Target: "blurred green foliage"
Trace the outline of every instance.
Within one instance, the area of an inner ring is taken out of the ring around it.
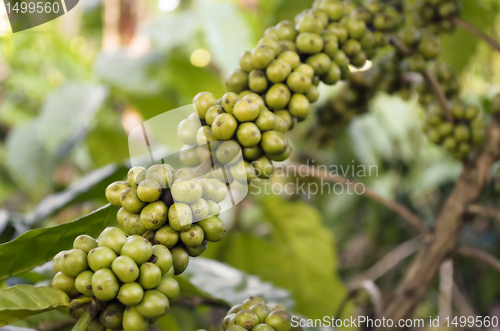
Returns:
[[[68,33],[60,19],[28,32],[3,35],[0,40],[0,218],[1,241],[6,242],[35,227],[47,236],[43,241],[31,241],[22,236],[11,244],[13,254],[19,241],[26,250],[36,250],[53,239],[55,245],[44,247],[44,256],[22,263],[15,271],[2,267],[0,277],[17,274],[6,283],[47,284],[52,274],[35,269],[36,277],[22,272],[48,261],[56,251],[70,247],[71,237],[81,233],[97,234],[107,223],[102,213],[49,229],[44,227],[70,221],[104,205],[104,186],[125,176],[128,154],[127,136],[130,126],[174,108],[188,104],[198,92],[209,91],[220,97],[224,92],[223,77],[237,66],[239,53],[253,47],[267,27],[310,7],[312,0],[184,1],[179,9],[170,13],[159,12],[157,0],[142,1],[145,16],[134,33],[149,42],[126,45],[114,52],[102,51],[103,38],[102,1],[95,1],[75,11],[74,34]],[[216,329],[216,320],[225,314],[227,305],[242,301],[245,296],[260,295],[294,306],[296,312],[311,318],[334,314],[345,296],[347,280],[372,266],[397,245],[416,235],[395,214],[361,196],[342,194],[279,196],[262,194],[249,197],[243,207],[223,215],[230,231],[223,242],[211,246],[199,263],[191,261],[187,279],[181,281],[184,296],[204,297],[207,301],[197,307],[177,306],[158,324],[166,330]],[[427,142],[421,130],[423,111],[413,98],[409,103],[397,97],[380,94],[371,102],[371,112],[356,119],[340,131],[334,146],[320,146],[306,133],[315,125],[314,118],[300,124],[290,135],[296,161],[311,157],[318,163],[341,165],[378,165],[378,176],[357,179],[384,196],[402,202],[431,225],[462,167],[439,148]],[[467,95],[476,101],[489,99],[494,91],[500,91],[500,58],[467,32],[459,29],[442,39],[442,59],[452,64],[459,74]],[[497,275],[473,261],[456,260],[456,283],[470,295],[472,304],[481,315],[488,315],[499,298],[500,288]],[[473,219],[465,229],[463,241],[500,255],[500,225],[483,219]],[[464,18],[490,34],[497,29],[499,2],[464,0]],[[384,295],[388,295],[401,277],[404,262],[377,283]],[[211,55],[210,65],[201,68],[191,65],[190,55],[197,48],[207,49]],[[424,316],[437,314],[437,285],[418,310]],[[488,186],[484,201],[498,205],[498,195]],[[33,317],[16,325],[36,329],[41,318]],[[321,87],[322,101],[338,92],[338,88]],[[42,315],[57,320],[65,318],[58,310]],[[233,278],[218,277],[211,268],[222,270]],[[63,241],[58,236],[65,227],[71,230]],[[360,300],[370,314],[372,304]]]

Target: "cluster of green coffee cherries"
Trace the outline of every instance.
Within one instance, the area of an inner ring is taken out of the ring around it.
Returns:
[[[280,304],[270,303],[267,305],[263,299],[256,297],[250,297],[241,304],[232,307],[223,320],[222,327],[224,331],[243,331],[247,330],[256,331],[288,331],[292,330],[292,325],[291,321],[292,315],[286,311],[286,308]]]
[[[424,130],[428,138],[434,143],[441,145],[450,152],[453,157],[457,159],[463,159],[471,152],[472,148],[483,142],[485,135],[485,124],[481,113],[479,107],[472,105],[468,105],[458,99],[449,102],[451,111],[453,115],[453,121],[447,120],[439,104],[435,102],[427,106],[427,115],[424,126]]]
[[[445,32],[452,32],[455,28],[455,24],[452,19],[453,17],[458,16],[461,10],[461,4],[460,0],[418,0],[415,7],[415,11],[412,17],[413,24],[418,27],[425,27],[429,29],[434,33]]]
[[[80,235],[74,240],[73,249],[58,253],[53,260],[53,268],[56,273],[52,282],[52,287],[63,291],[71,297],[83,296],[95,298],[105,304],[105,308],[88,330],[116,330],[135,331],[146,330],[151,322],[167,313],[169,306],[179,297],[179,286],[173,276],[181,274],[187,267],[190,257],[198,256],[207,248],[207,242],[220,241],[225,234],[224,224],[217,216],[220,211],[219,203],[227,196],[227,187],[219,180],[206,175],[198,179],[191,170],[185,168],[176,171],[169,164],[157,164],[146,169],[142,167],[133,167],[128,171],[127,181],[114,182],[107,187],[105,194],[108,201],[113,205],[121,207],[116,218],[123,228],[107,227],[96,240],[87,235]],[[77,318],[83,313],[82,309],[70,312]]]

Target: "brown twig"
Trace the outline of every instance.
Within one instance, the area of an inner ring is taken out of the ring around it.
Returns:
[[[406,57],[410,56],[413,54],[412,50],[407,47],[402,41],[397,38],[390,36],[389,39],[390,44],[398,51]]]
[[[458,248],[457,253],[458,254],[465,257],[472,258],[476,259],[485,263],[497,271],[500,272],[500,260],[498,259],[494,256],[484,251],[475,248],[469,247],[462,247]]]
[[[439,316],[442,324],[447,316],[452,316],[452,308],[453,286],[454,282],[453,277],[454,270],[453,269],[453,260],[447,258],[441,265],[439,269],[440,282],[439,285],[439,297],[438,304]]]
[[[423,73],[424,78],[429,85],[433,93],[437,99],[439,103],[444,115],[449,122],[453,121],[453,116],[451,112],[448,104],[448,100],[437,80],[433,73],[429,69],[425,69]]]
[[[379,261],[360,276],[354,279],[369,279],[374,281],[381,277],[392,269],[404,259],[414,253],[417,249],[419,245],[420,238],[414,238],[399,245],[391,251],[386,255]]]
[[[462,230],[465,224],[465,216],[467,212],[467,207],[478,199],[484,187],[490,176],[491,167],[500,157],[500,120],[498,116],[492,118],[484,146],[474,159],[465,163],[460,177],[457,181],[452,192],[444,204],[438,217],[433,235],[428,239],[431,239],[427,245],[423,245],[407,271],[385,311],[384,316],[389,319],[395,320],[410,318],[432,283],[441,263],[455,252]]]
[[[468,213],[475,214],[500,221],[500,210],[498,210],[492,207],[479,205],[477,204],[471,204],[467,209]]]
[[[363,192],[361,194],[375,201],[393,211],[402,217],[411,226],[419,232],[425,234],[430,232],[428,228],[419,217],[414,214],[406,207],[392,200],[386,198],[382,196],[370,189],[365,187]],[[334,175],[322,169],[305,165],[306,164],[302,164],[293,163],[289,165],[276,165],[275,170],[281,169],[288,172],[296,172],[301,176],[308,177],[317,177],[333,183],[337,183],[351,187],[351,189],[355,189],[356,185],[360,183],[355,181],[338,175]]]
[[[464,21],[458,17],[453,17],[452,19],[454,23],[472,34],[488,43],[495,50],[500,52],[500,43],[479,29],[469,23],[465,21]]]

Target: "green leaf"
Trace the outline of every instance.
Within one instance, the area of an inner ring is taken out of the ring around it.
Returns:
[[[45,151],[39,139],[35,133],[37,130],[37,124],[36,120],[31,120],[13,128],[13,129],[8,135],[6,141],[6,165],[13,178],[19,186],[23,187],[32,197],[38,197],[49,190],[51,175],[51,165],[50,158]]]
[[[475,53],[477,44],[480,40],[469,32],[457,27],[456,31],[451,34],[445,33],[441,34],[441,46],[442,52],[440,58],[445,62],[449,63],[457,72],[461,72]],[[495,15],[494,11],[488,9],[483,6],[482,1],[469,1],[462,1],[463,7],[460,18],[470,23],[490,35],[491,30],[494,25],[494,19]]]
[[[107,205],[95,211],[73,221],[55,226],[41,229],[32,230],[25,233],[14,240],[0,245],[0,279],[3,280],[11,276],[27,271],[48,261],[60,251],[71,248],[74,239],[81,234],[86,234],[95,237],[109,224],[116,219],[117,208]]]
[[[85,136],[89,125],[95,114],[100,108],[108,93],[106,86],[96,86],[88,84],[70,83],[63,86],[47,97],[37,121],[37,134],[45,148],[50,154],[59,157],[66,154],[71,147]]]
[[[150,52],[139,58],[133,58],[123,51],[118,51],[112,54],[100,54],[94,65],[94,70],[98,77],[110,84],[119,88],[125,92],[137,95],[149,95],[159,93],[161,86],[158,80],[154,79],[150,73],[149,70],[154,63],[158,64],[160,60],[158,54]]]
[[[200,26],[194,11],[187,11],[176,12],[168,14],[159,15],[153,20],[145,25],[142,31],[152,41],[153,45],[163,52],[169,52],[174,48],[188,43],[195,35]]]
[[[225,76],[233,69],[239,67],[239,57],[241,53],[252,48],[251,37],[251,32],[249,28],[246,24],[242,24],[243,20],[242,13],[235,4],[228,2],[203,2],[199,1],[198,14],[212,57]]]
[[[332,314],[339,306],[342,299],[346,293],[346,289],[337,274],[337,257],[335,253],[335,247],[330,230],[323,226],[321,217],[317,210],[307,204],[297,201],[289,202],[280,197],[265,195],[262,200],[263,212],[260,216],[273,227],[272,235],[268,238],[258,237],[247,232],[234,235],[227,238],[220,248],[219,258],[233,266],[253,274],[260,276],[263,280],[270,281],[275,285],[290,290],[296,302],[295,311],[311,318],[318,318]]]
[[[197,296],[211,299],[223,304],[235,305],[242,302],[250,296],[258,296],[264,298],[268,301],[279,302],[289,307],[293,306],[293,301],[290,296],[289,292],[281,288],[276,287],[270,283],[262,281],[259,277],[245,273],[228,265],[210,259],[202,258],[196,258],[190,260],[188,267],[183,275],[177,278],[181,288],[181,295],[186,296]]]
[[[69,298],[64,292],[48,287],[35,287],[27,285],[19,285],[0,290],[0,327],[7,325],[24,318],[43,312],[57,308],[67,306],[69,303]]]

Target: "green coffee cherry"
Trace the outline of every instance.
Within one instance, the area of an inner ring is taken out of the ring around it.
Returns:
[[[282,59],[277,59],[272,61],[266,69],[266,74],[269,80],[273,83],[279,83],[285,80],[290,73],[292,69],[291,65],[286,61]]]
[[[52,267],[55,273],[58,273],[60,270],[61,272],[61,259],[63,255],[67,253],[67,251],[61,251],[55,255],[52,261]]]
[[[245,160],[249,160],[252,161],[257,159],[262,156],[263,152],[260,146],[255,146],[253,147],[247,147],[243,148],[243,156]],[[273,122],[274,120],[274,113],[269,112],[272,114],[273,114]]]
[[[205,120],[208,125],[210,126],[212,125],[215,118],[219,115],[225,112],[222,106],[216,105],[209,108],[206,114]]]
[[[168,215],[169,223],[172,228],[177,231],[184,231],[188,229],[191,225],[193,221],[192,211],[189,205],[182,203],[176,203],[172,205],[168,211]]]
[[[173,167],[167,164],[154,164],[147,169],[146,175],[146,179],[152,180],[159,184],[161,188],[169,188],[173,181],[174,174],[175,172]],[[188,142],[192,142],[191,138]],[[199,124],[196,125],[199,127]]]
[[[191,205],[190,206],[194,220],[199,220],[203,219],[207,217],[209,213],[209,208],[208,204],[205,199],[200,198],[197,202]]]
[[[333,85],[337,83],[341,78],[342,77],[342,73],[340,68],[338,64],[334,62],[332,62],[330,67],[327,73],[322,76],[321,75],[321,79],[325,84],[329,85]]]
[[[138,312],[145,317],[150,318],[158,318],[164,315],[168,312],[169,308],[169,302],[166,296],[162,293],[158,291],[154,290],[145,291],[143,299],[136,307]]]
[[[267,316],[271,313],[271,309],[264,303],[259,303],[252,306],[251,306],[249,310],[254,312],[259,318],[260,323],[264,323]]]
[[[122,191],[121,196],[121,204],[124,209],[129,212],[134,214],[138,214],[146,204],[146,203],[140,200],[137,195],[137,189],[134,187],[130,187]]]
[[[315,54],[319,52],[323,49],[324,44],[323,40],[319,34],[315,33],[307,32],[303,32],[305,33],[300,33],[297,37],[296,41],[297,47],[302,53],[311,54]]]
[[[205,239],[200,245],[194,246],[186,246],[186,250],[187,250],[190,257],[196,257],[202,254],[206,249],[208,245],[208,243]]]
[[[260,69],[255,69],[249,73],[249,86],[251,90],[257,92],[257,93],[261,93],[266,91],[268,86],[268,82],[265,71]]]
[[[100,269],[106,268],[110,268],[113,261],[117,256],[115,252],[111,249],[107,247],[98,247],[91,250],[87,256],[88,266],[95,272]]]
[[[328,72],[330,68],[332,62],[329,56],[324,53],[319,53],[309,57],[306,61],[306,63],[312,67],[313,67],[315,75],[322,75]]]
[[[134,282],[138,278],[139,274],[139,268],[132,258],[125,256],[119,256],[113,261],[111,265],[111,269],[121,282],[126,283]]]
[[[253,49],[251,53],[251,62],[253,67],[257,69],[265,69],[274,59],[276,54],[274,52],[272,48],[266,45],[260,45]]]
[[[137,311],[136,307],[132,307],[128,306],[124,312],[123,319],[123,331],[147,331],[149,324],[149,320]]]
[[[253,328],[252,331],[275,331],[272,327],[266,324],[259,324]]]
[[[113,250],[116,254],[120,254],[123,244],[127,241],[127,236],[121,229],[114,227],[108,227],[99,235],[98,240],[98,247],[107,247]]]
[[[134,306],[140,303],[142,300],[144,293],[142,286],[139,284],[134,282],[130,283],[123,284],[120,288],[118,293],[117,298],[121,303],[127,306]]]
[[[309,101],[312,102],[316,102],[319,98],[319,92],[317,87],[313,85],[311,85],[309,89],[305,94]]]
[[[195,176],[194,172],[187,168],[181,168],[175,172],[174,178],[174,182],[178,181],[180,179],[186,180],[187,179],[191,179],[195,178]]]
[[[74,319],[80,319],[80,318],[87,310],[90,304],[91,303],[86,303],[88,304],[85,304],[73,307],[68,307],[68,315]]]
[[[156,230],[162,227],[167,221],[167,215],[168,209],[165,204],[161,201],[157,201],[147,205],[147,206],[143,208],[140,214],[140,219],[141,223],[146,229],[151,230]],[[174,183],[172,189],[173,189],[180,183]]]
[[[60,290],[66,293],[68,296],[73,297],[79,294],[79,291],[76,289],[75,284],[75,279],[67,276],[62,273],[63,272],[59,272],[53,277],[51,286],[55,289]]]
[[[247,183],[246,165],[247,163],[243,161],[241,161],[231,166],[230,171],[231,177],[238,182],[243,183]],[[252,178],[248,178],[249,181]]]
[[[236,325],[234,325],[230,326],[227,330],[226,328],[226,331],[241,331],[248,330],[244,328]]]
[[[118,181],[111,184],[106,188],[105,193],[106,198],[108,202],[115,206],[121,207],[120,199],[121,193],[124,189],[131,187],[130,186],[127,182],[123,181]]]
[[[204,200],[208,200],[209,199],[213,196],[214,192],[214,188],[210,181],[206,178],[201,178],[197,180],[202,187],[203,191],[202,197]]]
[[[212,132],[215,137],[220,140],[228,140],[232,138],[236,130],[237,126],[237,122],[233,115],[224,113],[216,117],[212,125]]]
[[[255,123],[260,131],[263,132],[267,131],[272,130],[275,122],[275,114],[266,108],[261,111]]]
[[[268,303],[267,306],[272,310],[270,311],[281,310],[286,310],[286,307],[283,305],[278,303],[272,302]]]
[[[237,133],[237,137],[240,144],[246,147],[252,147],[256,145],[260,142],[261,138],[261,132],[255,123],[248,122],[246,123],[242,123],[238,128]]]
[[[274,84],[269,90],[266,95],[265,99],[268,106],[272,109],[276,109],[276,110],[285,108],[288,103],[290,99],[290,91],[286,85],[282,84]]]
[[[216,104],[216,100],[215,98],[211,93],[207,92],[202,92],[200,93],[199,93],[194,97],[193,102],[196,106],[196,110],[200,119],[205,119],[205,115],[208,109]]]
[[[309,77],[302,73],[298,72],[293,72],[288,76],[287,80],[287,84],[290,89],[294,92],[299,93],[303,93],[307,92],[311,85],[311,80]]]
[[[267,156],[270,160],[278,162],[281,162],[287,160],[290,156],[293,149],[291,145],[289,144],[286,151],[284,153],[278,154],[268,154]]]
[[[92,289],[95,297],[102,301],[109,301],[115,298],[118,293],[119,287],[120,287],[117,279],[112,270],[108,269],[101,269],[96,271],[92,277]]]
[[[198,181],[194,179],[189,179],[191,180],[176,181],[172,186],[171,192],[174,199],[179,202],[188,203],[195,203],[200,199],[203,194],[203,187]]]
[[[84,295],[89,297],[93,297],[94,295],[92,289],[92,277],[94,273],[90,270],[86,270],[81,273],[76,277],[75,282],[75,286],[78,291],[79,292]]]
[[[137,195],[140,200],[144,202],[154,202],[158,200],[160,198],[162,191],[160,184],[154,180],[150,179],[144,179],[139,185],[137,189]]]
[[[175,246],[179,240],[179,232],[175,230],[169,225],[165,225],[157,231],[156,232],[154,236],[154,243],[162,245],[168,248],[169,249]]]
[[[215,153],[215,155],[218,161],[223,164],[230,164],[238,160],[239,155],[241,155],[241,149],[240,145],[236,142],[232,140],[231,140],[221,143],[220,145],[217,149]]]
[[[258,46],[265,45],[272,49],[275,55],[275,56],[281,53],[281,46],[279,43],[279,41],[271,37],[266,37],[261,38],[258,43]]]
[[[290,65],[292,69],[295,69],[300,63],[300,58],[297,52],[288,50],[281,53],[278,57],[278,59],[281,59],[285,61]]]
[[[218,141],[213,134],[211,128],[212,127],[208,125],[204,125],[198,130],[197,135],[197,145],[209,145],[213,147],[218,144],[217,141]]]
[[[60,259],[59,265],[60,271],[64,274],[69,277],[74,278],[79,274],[84,271],[88,268],[87,257],[86,253],[78,249],[72,249],[65,252]]]
[[[262,298],[252,296],[245,300],[241,306],[241,310],[250,310],[251,307],[258,304],[265,304],[265,302]]]
[[[123,225],[126,218],[130,213],[122,207],[121,207],[117,213],[117,220],[120,225]]]
[[[216,216],[212,216],[208,218],[203,220],[202,220],[197,223],[203,230],[204,234],[204,237],[207,241],[214,242],[220,241],[224,236],[226,231],[224,223]]]
[[[143,225],[140,218],[140,214],[134,214],[128,213],[128,216],[125,218],[123,226],[126,233],[130,235],[138,235],[142,236],[147,230]]]
[[[242,310],[242,304],[239,304],[232,306],[227,313],[227,315],[231,314],[235,314]]]
[[[267,131],[262,134],[262,139],[261,146],[266,154],[279,154],[285,152],[289,143],[283,133],[275,131]]]
[[[270,326],[277,331],[289,331],[291,328],[291,315],[287,312],[284,310],[275,310],[270,313],[266,318],[265,323]]]
[[[121,256],[129,256],[137,265],[141,265],[150,259],[152,255],[152,246],[150,242],[146,239],[140,236],[132,235],[127,238],[127,240],[123,246],[121,252]]]
[[[180,232],[180,238],[183,243],[187,246],[197,246],[201,244],[203,242],[204,238],[204,231],[199,225],[193,224],[188,230]]]
[[[274,168],[272,163],[267,156],[263,156],[258,159],[252,162],[252,166],[254,167],[257,176],[263,179],[267,179],[271,177],[274,171]]]
[[[124,306],[117,302],[110,302],[101,313],[99,319],[102,324],[108,329],[114,330],[117,329],[121,329],[123,319],[123,315],[125,308]]]
[[[239,93],[247,88],[248,84],[248,73],[242,70],[237,69],[230,72],[229,76],[226,79],[226,89],[230,92],[232,92]]]
[[[223,201],[226,197],[228,193],[227,187],[224,183],[217,179],[210,179],[211,182],[214,188],[214,195],[213,195],[211,200],[212,200],[217,203],[219,203]]]
[[[289,105],[289,110],[291,115],[301,120],[306,119],[310,111],[310,103],[306,96],[302,94],[296,93],[291,97]]]
[[[188,145],[192,145],[196,144],[196,133],[201,125],[198,119],[188,119],[183,120],[179,123],[177,133],[179,140],[183,143]],[[155,168],[154,171],[155,175],[151,179],[157,180],[160,184],[164,183],[166,185],[171,183],[167,176],[168,172],[161,173],[165,170]],[[166,181],[160,181],[163,175]]]
[[[140,266],[139,270],[140,270],[138,282],[144,289],[151,289],[157,286],[161,280],[162,274],[161,269],[155,264],[151,262],[146,262]]]
[[[258,324],[259,324],[259,318],[254,312],[247,310],[242,310],[236,314],[235,317],[235,324],[247,330],[250,330]]]
[[[173,259],[171,254],[168,248],[162,245],[154,245],[153,248],[153,255],[157,258],[155,259],[154,264],[158,266],[160,269],[162,275],[166,274],[171,268],[173,263]]]
[[[142,167],[138,166],[135,166],[128,171],[127,177],[127,181],[130,186],[136,188],[139,184],[141,182],[145,179],[146,179],[146,169]]]
[[[252,64],[251,55],[252,54],[248,51],[245,51],[240,55],[239,62],[241,69],[242,69],[247,72],[251,72],[254,68]],[[224,96],[223,98],[223,104],[224,102]]]
[[[171,249],[171,253],[173,258],[173,261],[174,275],[178,275],[185,271],[188,265],[189,261],[189,255],[186,249],[181,245],[178,245]]]
[[[86,330],[89,331],[106,331],[107,328],[100,322],[99,318],[96,318],[91,321]]]
[[[229,328],[229,324],[231,321],[231,320],[235,321],[234,320],[236,313],[230,313],[228,312],[224,318],[222,324],[222,326],[223,330],[227,330]]]
[[[217,216],[220,214],[221,208],[217,203],[211,200],[208,200],[206,201],[209,209],[208,215],[206,216]]]
[[[181,162],[184,166],[190,167],[194,167],[199,166],[201,162],[198,157],[197,150],[197,146],[192,146],[186,145],[181,148],[181,150],[179,154],[179,158]]]
[[[88,254],[92,249],[97,247],[98,246],[96,240],[91,237],[87,235],[81,235],[77,237],[76,237],[73,243],[73,248],[76,249],[80,250]]]
[[[178,283],[173,277],[166,275],[164,276],[163,276],[160,282],[155,289],[156,290],[164,294],[168,299],[170,303],[171,303],[175,302],[178,298],[180,294],[180,288]]]
[[[248,98],[244,97],[243,99],[239,101],[234,105],[233,112],[234,117],[240,122],[246,122],[255,120],[258,116],[260,112],[260,107],[258,103]]]

